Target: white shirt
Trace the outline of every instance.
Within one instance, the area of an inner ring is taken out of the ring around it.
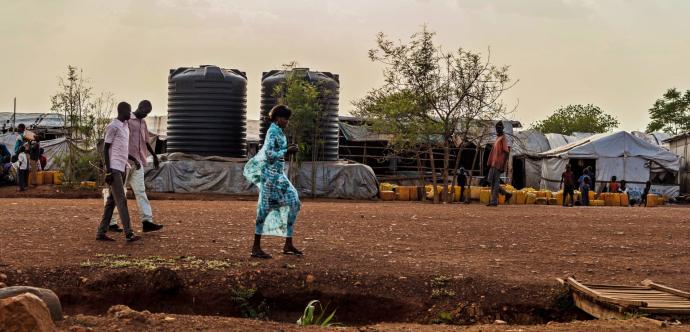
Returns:
[[[129,127],[127,122],[125,122],[115,119],[107,126],[104,141],[112,146],[110,146],[109,154],[110,168],[124,173],[128,167],[129,143]]]
[[[20,153],[18,157],[19,169],[20,170],[28,170],[29,166],[26,153]]]

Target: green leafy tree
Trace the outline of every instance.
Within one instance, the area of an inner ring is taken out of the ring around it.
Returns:
[[[409,42],[393,41],[381,32],[377,38],[377,47],[369,51],[370,60],[383,64],[384,85],[371,91],[362,99],[354,102],[356,115],[371,123],[381,132],[392,136],[392,142],[399,147],[412,149],[418,153],[428,153],[432,167],[432,182],[437,183],[437,174],[433,157],[433,148],[442,149],[444,153],[442,180],[446,189],[451,182],[450,169],[457,169],[459,158],[451,165],[450,150],[456,140],[465,141],[469,137],[472,123],[502,118],[508,113],[501,101],[502,93],[514,85],[509,79],[507,66],[492,65],[490,55],[484,58],[479,54],[465,49],[446,50],[435,44],[434,33],[423,27],[421,31],[412,35]],[[446,201],[452,199],[445,188],[442,192]],[[434,201],[439,202],[439,196],[434,185]]]
[[[620,123],[615,116],[606,113],[597,106],[591,104],[585,105],[576,104],[578,105],[569,105],[558,109],[550,116],[544,120],[538,121],[532,124],[532,128],[543,133],[556,133],[566,135],[571,135],[575,132],[585,132],[602,133],[610,131],[618,127]]]
[[[296,178],[297,170],[304,161],[312,161],[311,179],[312,195],[316,195],[316,183],[317,163],[315,163],[323,153],[325,143],[321,137],[321,127],[324,120],[325,110],[328,106],[329,97],[335,92],[307,79],[306,71],[299,68],[295,61],[283,66],[285,73],[285,82],[276,86],[273,93],[280,103],[286,105],[293,111],[286,134],[291,142],[298,145],[299,151],[291,161],[290,174],[291,179]]]
[[[112,113],[115,106],[113,94],[108,92],[103,92],[94,97],[93,88],[88,80],[84,78],[83,71],[77,67],[69,65],[66,76],[58,78],[58,92],[50,97],[52,111],[63,115],[68,132],[68,137],[78,148],[71,148],[58,158],[58,166],[64,170],[66,183],[84,180],[92,180],[97,178],[99,161],[101,157],[98,153],[88,153],[84,152],[96,147],[98,140],[103,137],[106,126],[112,118]]]
[[[677,135],[690,130],[690,90],[687,90],[684,94],[674,88],[666,91],[664,95],[654,103],[653,107],[649,109],[649,113],[651,121],[647,127],[647,132],[662,131],[672,135]]]

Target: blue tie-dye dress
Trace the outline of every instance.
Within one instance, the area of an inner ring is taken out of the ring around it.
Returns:
[[[284,157],[287,152],[287,140],[281,128],[273,122],[267,132],[263,147],[245,166],[243,174],[251,182],[259,188],[259,197],[257,209],[256,230],[256,235],[268,235],[288,237],[292,237],[294,225],[301,206],[297,191],[287,178],[284,169],[285,162]]]

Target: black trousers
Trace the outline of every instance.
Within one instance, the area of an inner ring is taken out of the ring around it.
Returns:
[[[570,196],[570,203],[571,205],[574,204],[575,199],[574,198],[574,186],[570,185],[566,185],[564,186],[563,199],[563,205],[564,207],[567,203],[567,197]]]

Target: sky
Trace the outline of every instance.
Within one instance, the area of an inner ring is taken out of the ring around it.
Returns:
[[[57,91],[58,77],[65,75],[67,65],[80,66],[96,92],[111,91],[117,100],[134,104],[143,99],[152,100],[155,114],[164,115],[167,110],[167,76],[171,68],[210,64],[246,71],[248,76],[248,118],[258,119],[261,74],[292,61],[315,70],[340,74],[340,113],[347,114],[352,108],[352,102],[382,83],[382,66],[367,59],[368,50],[374,47],[377,32],[384,32],[393,39],[405,41],[425,24],[436,33],[436,41],[446,49],[464,48],[487,55],[489,48],[494,64],[510,66],[510,78],[520,81],[502,99],[517,110],[509,116],[526,126],[549,115],[558,107],[570,104],[594,104],[619,118],[623,130],[643,130],[649,121],[648,110],[667,88],[690,89],[690,1],[682,0],[317,0],[70,0],[32,1],[0,0],[0,63],[4,71],[0,83],[0,111],[11,111],[13,97],[17,98],[18,112],[50,112],[50,95]]]

